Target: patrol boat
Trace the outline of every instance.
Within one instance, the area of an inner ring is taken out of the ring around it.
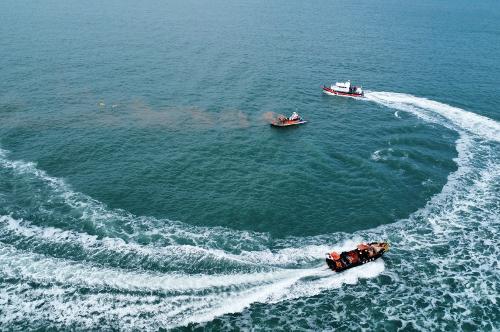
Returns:
[[[348,82],[336,82],[336,84],[329,87],[325,86],[322,86],[323,91],[325,94],[332,95],[336,95],[348,97],[363,97],[364,93],[362,87],[354,86],[352,86],[350,80],[346,81]]]

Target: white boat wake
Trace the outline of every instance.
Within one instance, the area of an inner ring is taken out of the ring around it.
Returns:
[[[0,278],[5,281],[0,288],[0,325],[9,326],[29,322],[31,328],[47,323],[56,328],[99,329],[107,326],[128,330],[136,329],[153,330],[209,321],[226,314],[244,312],[255,303],[290,303],[286,308],[290,326],[294,326],[293,301],[338,289],[336,301],[342,302],[344,296],[359,296],[347,284],[356,284],[359,280],[384,275],[393,281],[382,285],[374,281],[366,284],[366,293],[378,294],[377,303],[371,303],[387,320],[396,317],[410,324],[419,320],[428,329],[441,329],[456,326],[435,315],[435,304],[426,304],[427,299],[445,297],[453,305],[444,306],[442,316],[459,323],[467,321],[471,314],[455,308],[472,308],[484,326],[495,327],[495,315],[491,310],[498,300],[493,283],[500,277],[495,273],[499,258],[500,172],[500,124],[486,117],[441,103],[407,94],[384,92],[365,92],[366,99],[457,131],[460,136],[456,144],[458,169],[450,175],[442,191],[406,220],[349,235],[338,233],[320,237],[280,239],[278,247],[267,234],[231,230],[219,227],[195,227],[183,223],[136,216],[122,210],[110,210],[103,204],[71,189],[62,179],[51,177],[31,163],[9,159],[7,151],[0,150],[0,176],[21,179],[26,188],[45,187],[33,197],[40,213],[49,219],[60,206],[71,212],[60,216],[68,219],[51,226],[12,215],[0,216]],[[388,239],[393,243],[390,270],[381,259],[337,275],[326,269],[323,259],[325,251],[351,249],[358,241]],[[343,320],[357,314],[353,329],[371,318],[362,312],[344,312]],[[309,305],[320,311],[323,300],[319,298]],[[478,250],[471,239],[482,239],[484,249]],[[384,159],[379,150],[371,156],[375,160]],[[485,250],[493,260],[484,260]]]

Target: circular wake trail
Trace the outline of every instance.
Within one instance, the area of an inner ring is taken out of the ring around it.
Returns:
[[[366,99],[396,110],[410,113],[422,119],[457,131],[460,136],[456,143],[458,169],[450,175],[442,191],[405,220],[352,234],[335,233],[316,237],[275,240],[266,234],[232,230],[220,227],[197,227],[169,220],[135,216],[123,210],[111,210],[100,202],[73,190],[61,179],[52,177],[29,162],[10,160],[7,151],[0,150],[0,178],[15,182],[20,191],[36,192],[32,199],[33,214],[13,204],[0,219],[0,325],[33,328],[50,326],[56,328],[109,328],[153,330],[209,321],[219,316],[227,327],[238,328],[251,326],[252,303],[266,303],[266,318],[278,320],[285,330],[300,326],[304,314],[315,329],[329,329],[334,322],[338,328],[364,328],[383,329],[386,321],[397,319],[406,327],[427,330],[459,329],[470,326],[480,329],[498,329],[500,318],[498,308],[500,216],[500,123],[482,116],[441,103],[407,94],[384,92],[366,92]],[[379,260],[337,275],[326,269],[322,257],[327,250],[350,250],[358,241],[388,239],[393,245],[386,270],[384,260]],[[374,320],[369,311],[345,311],[340,315],[331,311],[332,293],[337,304],[358,299],[369,302],[370,307],[385,318]],[[384,275],[364,283],[362,288],[356,286],[359,280]],[[328,294],[309,301],[303,300],[322,293]],[[374,155],[373,162],[384,162],[384,158]],[[242,312],[238,317],[224,314]]]
[[[0,243],[6,243],[0,246],[0,278],[8,282],[1,285],[4,301],[1,322],[6,325],[37,322],[50,325],[94,328],[106,320],[122,322],[121,328],[131,329],[142,325],[145,329],[155,326],[171,327],[209,320],[229,312],[239,312],[254,302],[276,302],[300,296],[314,295],[326,288],[340,287],[344,283],[355,283],[358,279],[379,274],[383,269],[383,261],[337,276],[325,269],[321,258],[332,246],[313,245],[272,250],[264,245],[270,241],[263,235],[225,229],[212,229],[185,225],[181,223],[136,217],[121,210],[109,210],[102,204],[74,191],[61,179],[51,177],[31,163],[9,160],[6,151],[2,151],[0,161],[6,176],[21,177],[29,191],[42,183],[47,190],[47,200],[74,209],[77,217],[64,224],[64,228],[37,225],[27,219],[19,219],[11,215],[0,216]],[[209,246],[211,242],[229,233],[230,241],[253,242],[257,250],[242,250],[240,246],[234,253]],[[168,240],[141,244],[137,238],[160,232]],[[78,224],[90,222],[105,231],[94,234],[83,233]],[[129,224],[147,220],[130,231]],[[42,201],[38,211],[49,210]],[[353,242],[344,244],[345,249],[352,247]],[[105,232],[108,225],[114,232]],[[202,243],[198,246],[184,243]]]

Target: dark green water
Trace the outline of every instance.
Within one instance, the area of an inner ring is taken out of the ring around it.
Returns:
[[[500,197],[500,129],[498,108],[500,69],[500,6],[495,2],[375,2],[347,3],[184,1],[39,2],[7,1],[0,3],[0,329],[88,329],[331,330],[495,330],[500,328],[498,258]],[[324,268],[323,254],[332,249],[347,249],[361,241],[389,239],[394,249],[382,260],[336,275]],[[353,79],[367,90],[365,101],[323,95],[319,85],[345,79]],[[277,130],[267,124],[275,114],[297,111],[310,122],[300,127]]]

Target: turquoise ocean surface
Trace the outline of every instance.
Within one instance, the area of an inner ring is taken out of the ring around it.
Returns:
[[[500,2],[457,0],[388,1],[178,0],[167,1],[95,0],[4,0],[0,2],[0,330],[285,330],[489,331],[500,330]],[[326,269],[325,252],[352,249],[358,242],[388,240],[393,247],[384,258],[338,275]],[[350,79],[367,91],[363,100],[323,95],[321,85]],[[282,130],[268,126],[274,116],[295,111],[310,123]]]

